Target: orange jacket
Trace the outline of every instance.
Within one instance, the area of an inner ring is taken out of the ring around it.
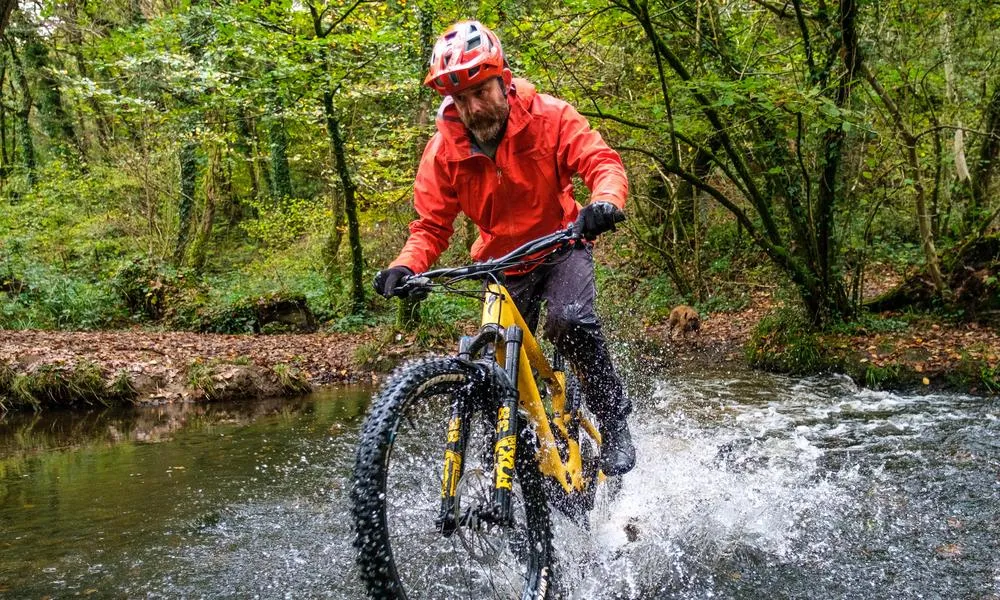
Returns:
[[[410,224],[410,236],[392,266],[403,265],[418,273],[426,271],[447,247],[453,231],[453,222],[460,210],[479,227],[480,237],[472,246],[471,255],[477,261],[501,256],[525,242],[553,232],[574,222],[580,209],[573,196],[572,176],[579,174],[591,192],[591,201],[609,201],[623,209],[626,200],[628,184],[621,158],[570,104],[548,95],[537,93],[530,83],[522,79],[515,79],[508,97],[510,108],[507,126],[494,160],[474,149],[451,98],[445,98],[437,115],[437,132],[428,143],[422,156],[415,181],[414,204],[419,218]]]

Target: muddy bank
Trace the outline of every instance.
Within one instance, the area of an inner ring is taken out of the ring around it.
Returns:
[[[371,329],[356,333],[327,333],[272,335],[228,335],[175,332],[114,331],[94,332],[0,331],[0,409],[34,409],[124,403],[159,403],[219,400],[301,394],[318,385],[355,382],[376,382],[388,371],[409,357],[450,351],[455,345],[450,341],[431,348],[408,336],[382,329]],[[882,332],[858,330],[811,335],[788,342],[788,338],[757,336],[757,352],[773,360],[759,361],[756,366],[803,375],[832,370],[850,375],[861,386],[886,389],[938,389],[988,395],[1000,393],[1000,334],[994,329],[973,324],[951,324],[926,320],[914,322],[899,331]],[[739,312],[703,314],[698,331],[676,336],[667,322],[649,325],[640,333],[639,358],[662,372],[694,370],[709,366],[747,364],[747,348],[760,321],[780,307],[764,292]],[[795,363],[806,339],[809,364]]]
[[[226,335],[171,332],[114,331],[93,332],[0,331],[0,401],[8,409],[126,403],[158,403],[277,396],[303,393],[313,386],[371,379],[373,373],[356,367],[353,356],[374,334]]]

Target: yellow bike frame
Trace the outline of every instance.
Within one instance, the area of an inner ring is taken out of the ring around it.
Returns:
[[[525,414],[539,441],[537,459],[541,473],[559,482],[566,493],[583,492],[587,486],[597,482],[585,481],[579,442],[569,436],[569,426],[574,415],[566,411],[566,377],[564,372],[554,370],[527,326],[507,290],[500,284],[494,283],[487,286],[481,322],[483,326],[495,325],[505,329],[513,325],[520,327],[523,332],[517,378],[517,387],[519,394],[519,406]],[[535,372],[546,383],[551,396],[552,423],[556,426],[554,432],[536,383]],[[600,445],[602,439],[595,425],[582,414],[577,414],[582,429]],[[556,440],[557,434],[568,450],[565,462],[560,455]],[[503,344],[498,344],[497,360],[503,367],[505,359]]]

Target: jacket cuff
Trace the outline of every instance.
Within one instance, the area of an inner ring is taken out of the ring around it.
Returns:
[[[599,202],[609,202],[624,211],[625,200],[609,193],[599,193],[591,196],[590,203]]]

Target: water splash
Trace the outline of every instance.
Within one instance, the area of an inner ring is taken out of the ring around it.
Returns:
[[[911,395],[859,390],[845,378],[829,377],[800,380],[749,373],[705,373],[652,381],[633,418],[640,461],[616,498],[600,502],[588,531],[559,519],[561,569],[570,597],[579,599],[732,598],[992,598],[1000,593],[1000,402],[955,395]],[[347,495],[358,424],[356,414],[342,415],[333,409],[343,401],[336,397],[307,404],[299,412],[271,414],[233,423],[205,422],[175,430],[159,444],[85,445],[73,450],[35,453],[0,480],[9,500],[0,509],[0,521],[11,549],[0,556],[0,571],[14,596],[64,596],[96,589],[94,596],[260,598],[305,597],[355,599],[363,597],[355,573]]]

